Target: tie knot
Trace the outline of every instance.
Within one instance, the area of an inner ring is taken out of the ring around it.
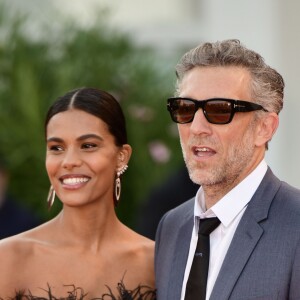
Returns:
[[[219,226],[220,222],[220,220],[216,217],[212,217],[214,218],[210,218],[200,219],[200,222],[198,234],[204,235],[208,235],[215,229]]]

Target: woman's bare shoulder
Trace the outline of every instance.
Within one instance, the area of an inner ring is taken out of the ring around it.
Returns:
[[[144,255],[151,256],[153,258],[154,258],[154,254],[155,242],[152,240],[148,238],[138,234],[139,238],[139,243],[144,253]]]
[[[31,251],[33,244],[33,240],[29,235],[25,233],[21,233],[21,234],[6,238],[0,241],[0,260],[2,261],[6,261],[8,262],[15,259],[21,259]]]
[[[154,248],[155,244],[154,241],[146,237],[127,227],[127,234],[124,234],[124,238],[134,247],[140,248],[143,252],[144,251],[146,255],[149,251],[151,254],[154,250]]]
[[[9,262],[17,260],[22,260],[28,256],[33,254],[36,245],[41,244],[45,242],[43,239],[44,233],[43,235],[44,229],[42,225],[31,230],[18,234],[14,236],[3,239],[0,242],[0,260],[5,259],[5,261]]]
[[[14,288],[19,286],[19,283],[23,281],[24,275],[28,273],[30,269],[36,258],[37,249],[46,243],[42,238],[44,230],[41,226],[40,228],[36,228],[2,240],[0,242],[0,259],[1,263],[0,282],[0,289],[1,293],[7,292],[8,293],[14,290]]]
[[[154,260],[154,252],[155,242],[147,237],[143,236],[136,232],[130,229],[130,233],[128,234],[127,239],[128,245],[131,250],[132,253],[139,264],[148,265],[152,265]]]
[[[130,245],[131,250],[129,253],[128,260],[130,264],[127,269],[126,276],[129,283],[134,283],[134,282],[154,288],[155,287],[154,270],[154,250],[155,242],[133,231],[130,241],[131,247]],[[136,277],[138,273],[138,278]]]
[[[26,262],[30,261],[30,257],[32,257],[33,249],[32,243],[28,237],[24,234],[20,234],[15,236],[4,239],[0,241],[0,259],[1,263],[0,282],[0,287],[1,293],[5,293],[14,289],[13,285],[12,287],[14,281],[17,281],[17,277],[20,271],[26,269]]]

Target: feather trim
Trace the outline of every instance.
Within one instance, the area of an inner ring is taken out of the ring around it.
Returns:
[[[108,292],[99,297],[89,299],[87,297],[89,293],[85,293],[83,289],[79,287],[75,287],[74,285],[66,285],[66,287],[70,287],[70,291],[67,292],[68,295],[65,297],[56,297],[52,295],[51,287],[47,284],[48,288],[43,290],[48,294],[44,297],[38,297],[31,294],[30,289],[27,294],[25,291],[16,291],[15,297],[10,297],[6,300],[156,300],[156,291],[148,287],[149,286],[140,285],[136,288],[132,290],[127,290],[122,279],[117,286],[117,295],[114,295],[110,287],[106,285]],[[5,300],[2,297],[1,300]]]

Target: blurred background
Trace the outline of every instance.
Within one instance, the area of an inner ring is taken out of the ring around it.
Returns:
[[[300,82],[300,40],[299,35],[300,19],[298,15],[300,4],[295,0],[253,0],[249,1],[227,0],[154,0],[150,1],[130,0],[125,1],[101,0],[44,1],[40,0],[1,0],[0,10],[0,168],[5,179],[1,192],[1,171],[0,178],[0,238],[28,228],[22,224],[11,233],[1,233],[10,223],[16,224],[20,217],[4,221],[4,216],[12,215],[10,210],[1,213],[5,197],[19,207],[18,216],[30,214],[34,221],[31,227],[54,216],[61,208],[57,200],[49,213],[45,207],[49,184],[44,166],[45,150],[43,122],[47,109],[57,97],[74,88],[85,86],[97,87],[111,92],[120,102],[126,115],[129,139],[133,149],[133,155],[128,170],[123,178],[121,202],[117,210],[120,219],[130,227],[152,238],[158,221],[164,211],[194,195],[198,187],[192,184],[187,177],[183,164],[176,126],[171,122],[166,109],[166,98],[173,94],[175,80],[174,66],[183,53],[202,42],[236,38],[248,47],[260,53],[268,63],[282,74],[286,82],[285,104],[281,116],[280,127],[270,145],[266,160],[275,174],[285,181],[300,188],[300,178],[297,173],[300,166],[300,141],[298,133],[298,110],[300,106],[298,99],[298,86]]]

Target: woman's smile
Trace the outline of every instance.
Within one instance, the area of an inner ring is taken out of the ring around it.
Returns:
[[[83,175],[77,175],[71,174],[73,175],[64,175],[59,179],[62,184],[63,188],[70,189],[78,189],[86,185],[87,182],[91,180],[91,177]]]

